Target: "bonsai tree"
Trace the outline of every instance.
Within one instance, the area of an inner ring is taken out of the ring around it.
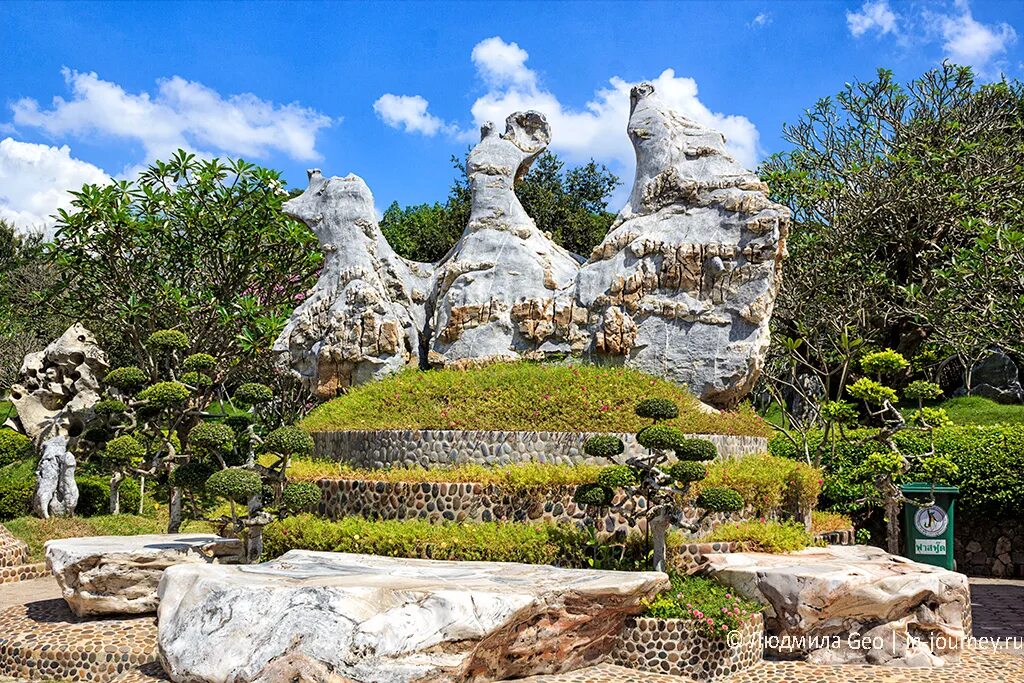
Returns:
[[[578,504],[599,508],[610,507],[621,512],[634,524],[641,516],[646,519],[653,552],[653,567],[658,571],[666,570],[666,540],[668,529],[674,526],[696,531],[709,514],[734,512],[743,508],[745,502],[737,491],[724,487],[708,487],[699,492],[693,504],[704,512],[694,524],[687,523],[684,518],[684,504],[691,494],[692,483],[704,480],[707,474],[705,463],[718,455],[716,446],[708,440],[688,438],[677,428],[664,423],[677,417],[679,412],[675,403],[666,399],[645,399],[638,404],[635,411],[638,416],[651,419],[653,423],[636,434],[637,442],[647,450],[647,455],[628,457],[623,465],[617,462],[624,451],[624,444],[618,437],[607,435],[590,437],[583,448],[588,455],[607,459],[614,463],[602,469],[594,483],[579,485],[574,494],[574,501]],[[646,500],[646,507],[639,506],[640,499]],[[621,491],[624,495],[616,497],[616,491]]]

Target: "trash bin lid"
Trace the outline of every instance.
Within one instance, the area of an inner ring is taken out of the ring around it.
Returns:
[[[915,493],[924,494],[938,493],[951,494],[959,494],[959,488],[954,486],[933,485],[925,482],[912,482],[901,486],[901,491],[905,494],[911,494]]]

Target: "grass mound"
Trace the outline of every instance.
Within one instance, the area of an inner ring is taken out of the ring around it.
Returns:
[[[670,422],[685,432],[767,436],[770,429],[749,407],[710,415],[685,388],[635,370],[587,365],[561,365],[521,362],[492,364],[474,369],[408,370],[388,378],[359,387],[317,408],[301,424],[309,431],[403,429],[500,430],[572,432],[636,432],[651,422],[634,414],[635,405],[644,398],[667,398],[679,405],[681,415]]]
[[[32,561],[39,562],[44,559],[43,546],[47,540],[80,537],[105,536],[125,536],[162,533],[166,531],[167,521],[127,514],[98,516],[86,518],[76,517],[51,518],[46,520],[29,516],[21,517],[4,522],[4,526],[16,537],[27,543]]]

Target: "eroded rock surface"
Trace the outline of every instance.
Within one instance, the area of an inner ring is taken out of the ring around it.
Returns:
[[[960,642],[970,634],[964,631],[969,623],[970,596],[967,576],[937,567],[916,563],[869,546],[828,546],[787,554],[735,553],[707,555],[706,573],[747,597],[765,604],[765,632],[781,639],[767,641],[776,654],[804,656],[811,662],[822,664],[864,663],[897,666],[941,666],[959,661]]]
[[[140,614],[156,611],[158,600],[157,589],[164,570],[173,565],[193,563],[237,562],[241,547],[239,541],[206,534],[160,534],[154,535],[93,537],[52,540],[44,544],[47,568],[54,574],[69,607],[79,616],[110,614]]]
[[[488,123],[467,161],[472,213],[460,240],[439,264],[414,264],[395,257],[375,224],[369,191],[356,177],[325,179],[314,173],[305,194],[286,203],[286,212],[306,222],[316,232],[329,258],[312,296],[296,312],[276,347],[295,371],[325,396],[417,361],[420,366],[466,365],[497,359],[542,359],[549,354],[569,354],[605,363],[628,365],[688,386],[702,400],[722,406],[733,405],[749,391],[758,376],[769,341],[768,326],[780,280],[789,220],[788,209],[769,200],[766,186],[727,154],[723,136],[668,109],[647,84],[634,88],[628,132],[637,152],[637,173],[631,195],[606,238],[587,259],[571,254],[540,232],[515,195],[514,186],[550,141],[550,127],[541,112],[516,112],[507,118],[504,132]]]
[[[642,601],[669,587],[667,576],[661,573],[589,571],[504,563],[448,562],[292,550],[274,562],[247,566],[183,565],[168,568],[160,584],[159,651],[164,668],[174,681],[219,683],[276,680],[280,672],[301,669],[313,680],[350,680],[365,683],[488,681],[572,670],[597,661],[611,651],[626,617],[640,611]]]

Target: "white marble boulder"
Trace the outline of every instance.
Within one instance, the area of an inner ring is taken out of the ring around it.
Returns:
[[[732,588],[739,594],[765,604],[766,653],[801,658],[820,664],[870,664],[894,666],[935,667],[958,662],[962,641],[970,635],[970,596],[967,576],[934,566],[917,563],[870,546],[832,546],[785,554],[735,553],[706,555],[705,573]]]
[[[179,565],[166,570],[160,585],[158,652],[165,671],[176,682],[236,683],[277,680],[276,671],[319,670],[317,677],[373,683],[492,681],[573,670],[601,660],[612,648],[626,618],[642,610],[641,602],[669,587],[667,576],[656,572],[608,572],[501,563],[432,561],[292,550],[275,561],[258,565],[221,566],[204,564]]]
[[[229,539],[207,534],[157,534],[133,536],[108,536],[51,540],[45,544],[46,564],[57,580],[65,600],[77,616],[116,614],[139,614],[156,612],[158,599],[157,589],[164,570],[178,564],[210,564],[239,561],[242,546],[237,539]]]

